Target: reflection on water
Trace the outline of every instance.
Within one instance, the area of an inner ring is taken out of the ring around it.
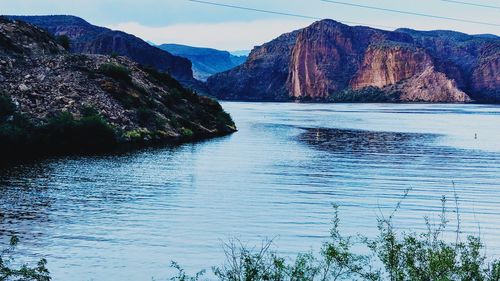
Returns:
[[[418,151],[425,152],[425,144],[438,136],[413,133],[389,132],[377,132],[357,130],[338,129],[318,128],[314,129],[308,128],[306,132],[300,135],[298,139],[309,144],[315,148],[336,153],[350,153],[354,155],[369,154],[375,153],[378,154],[394,154],[402,156],[408,154],[412,154]]]
[[[15,233],[21,236],[20,254],[34,259],[46,255],[55,280],[149,280],[166,278],[170,260],[176,260],[190,271],[209,267],[222,261],[221,240],[233,236],[253,244],[264,237],[276,237],[277,248],[285,255],[318,247],[328,234],[332,202],[340,203],[343,232],[375,235],[378,212],[390,212],[407,188],[411,191],[396,219],[401,229],[418,230],[424,228],[422,216],[438,217],[441,196],[453,197],[452,180],[456,183],[464,231],[476,232],[480,223],[481,233],[491,255],[500,256],[499,228],[500,216],[500,107],[483,105],[404,105],[236,103],[224,103],[224,107],[232,114],[239,128],[238,132],[230,136],[203,142],[172,147],[154,148],[115,155],[57,158],[0,170],[0,228],[3,234]]]

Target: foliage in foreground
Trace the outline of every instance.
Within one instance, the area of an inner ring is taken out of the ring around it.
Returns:
[[[343,236],[339,230],[338,206],[334,205],[334,211],[329,240],[324,243],[319,253],[301,253],[293,260],[281,257],[272,249],[272,241],[264,241],[260,247],[250,248],[237,240],[231,240],[223,246],[226,259],[222,265],[212,268],[215,278],[221,281],[326,281],[348,280],[379,281],[385,280],[396,281],[416,280],[421,281],[500,281],[500,260],[488,261],[483,252],[484,246],[478,237],[468,236],[463,239],[460,230],[460,221],[457,202],[457,230],[447,230],[448,221],[447,216],[446,200],[443,196],[440,220],[436,225],[426,218],[427,231],[420,233],[397,232],[393,224],[393,218],[400,205],[400,203],[388,218],[382,216],[378,220],[378,236],[372,239],[362,236]],[[20,268],[13,268],[14,261],[11,254],[17,242],[17,238],[13,236],[9,248],[0,253],[0,280],[29,281],[51,281],[45,258],[41,259],[34,268],[23,264]],[[177,275],[171,278],[172,281],[202,281],[205,271],[201,271],[192,276],[188,275],[177,263],[172,262],[171,266],[178,271]],[[367,246],[369,254],[357,254],[353,249],[361,245]],[[447,242],[443,236],[451,232],[456,234],[455,242]]]
[[[19,281],[50,281],[51,279],[48,269],[46,267],[47,262],[44,258],[39,260],[36,266],[30,267],[25,264],[17,268],[13,268],[12,265],[13,261],[12,254],[18,242],[18,238],[14,236],[10,238],[10,243],[9,247],[3,250],[0,255],[0,280]]]
[[[426,281],[435,280],[489,281],[500,280],[500,261],[488,262],[483,252],[484,246],[478,237],[470,236],[463,238],[458,227],[454,230],[447,230],[446,199],[443,198],[440,222],[433,224],[426,218],[427,231],[420,233],[397,232],[393,224],[393,214],[387,218],[383,217],[378,219],[378,236],[372,239],[362,236],[343,236],[339,231],[338,207],[334,205],[334,217],[329,240],[325,242],[318,254],[308,253],[299,254],[294,260],[281,257],[271,249],[272,241],[267,241],[257,248],[249,248],[238,241],[231,241],[224,245],[226,260],[224,264],[213,268],[213,273],[219,281],[258,281],[262,280],[289,281],[371,280],[376,281],[388,280],[393,281],[416,280]],[[175,262],[172,266],[180,272],[171,281],[193,281],[202,280],[203,271],[189,277]],[[356,254],[353,248],[363,245],[369,249],[368,254]],[[455,242],[445,242],[444,235],[451,232],[457,233]],[[459,226],[460,219],[457,214],[457,221]]]

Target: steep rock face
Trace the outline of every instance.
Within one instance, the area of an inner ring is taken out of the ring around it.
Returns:
[[[190,86],[197,84],[194,80],[191,68],[191,62],[185,58],[175,56],[165,51],[159,49],[132,35],[123,32],[110,30],[110,29],[93,25],[80,18],[72,16],[9,16],[9,18],[28,22],[46,30],[50,33],[56,36],[65,35],[69,37],[71,41],[71,52],[76,53],[95,54],[110,55],[114,53],[128,57],[133,60],[144,65],[148,65],[169,73],[175,78]]]
[[[472,89],[475,96],[481,96],[484,101],[500,101],[500,44],[487,46],[482,52],[479,60],[472,72]]]
[[[263,45],[253,49],[245,63],[225,72],[219,73],[208,78],[207,85],[211,93],[217,97],[222,99],[237,100],[288,100],[289,98],[286,83],[289,73],[290,61],[290,57],[298,35],[298,30],[290,33],[284,34],[272,41]]]
[[[158,46],[158,48],[169,52],[175,55],[189,59],[193,65],[193,74],[195,78],[202,81],[206,81],[209,76],[228,70],[242,64],[246,61],[247,56],[235,56],[226,51],[222,51],[209,48],[203,48],[174,44],[163,44]]]
[[[410,46],[402,45],[371,45],[365,53],[364,59],[361,67],[349,85],[355,90],[361,89],[365,87],[372,86],[381,88],[395,83],[421,73],[426,69],[433,65],[431,57],[424,51]]]
[[[458,86],[469,94],[474,100],[485,102],[500,102],[500,95],[498,94],[500,87],[500,83],[497,77],[500,76],[498,68],[495,68],[495,60],[498,61],[500,56],[500,37],[493,35],[470,35],[458,32],[450,31],[417,31],[409,29],[399,29],[396,31],[411,35],[414,39],[414,44],[423,48],[434,58],[435,64],[437,69],[456,81]]]
[[[108,56],[98,55],[69,54],[51,38],[49,34],[30,24],[0,18],[0,94],[8,97],[15,103],[16,113],[24,116],[36,126],[44,124],[51,118],[62,112],[69,112],[78,119],[86,107],[92,107],[127,140],[127,135],[132,132],[140,136],[169,140],[181,139],[186,136],[196,138],[215,136],[229,133],[235,130],[234,123],[217,102],[209,98],[196,95],[182,87],[177,81],[167,74],[140,65],[123,56],[112,58]]]
[[[334,91],[345,87],[346,77],[355,72],[356,58],[355,46],[353,46],[357,41],[353,40],[352,35],[347,26],[329,24],[326,22],[319,22],[300,32],[297,38],[295,46],[292,53],[290,71],[287,84],[290,96],[297,98],[308,96],[314,98],[324,98],[328,97],[330,91]]]
[[[402,93],[399,97],[400,101],[407,102],[433,102],[456,103],[462,103],[471,101],[470,97],[465,93],[463,91],[459,90],[455,81],[447,77],[444,73],[436,72],[432,66],[426,69],[419,74],[415,75],[401,83],[392,85],[385,88],[388,92],[398,92]]]
[[[229,71],[214,75],[208,79],[208,86],[214,96],[224,99],[249,100],[317,100],[321,101],[338,100],[333,97],[340,93],[344,100],[353,100],[345,97],[351,93],[357,98],[364,92],[374,94],[372,90],[362,91],[366,88],[377,88],[390,97],[386,100],[407,101],[462,102],[470,99],[461,94],[466,92],[473,100],[500,102],[498,95],[498,63],[500,39],[493,35],[471,35],[450,31],[439,31],[425,32],[403,29],[393,32],[358,26],[352,27],[330,20],[323,20],[303,29],[284,35],[279,38],[254,49],[246,63]],[[415,92],[409,85],[424,85],[419,92]],[[398,84],[397,98],[390,85]],[[429,89],[446,91],[444,93],[432,92]]]

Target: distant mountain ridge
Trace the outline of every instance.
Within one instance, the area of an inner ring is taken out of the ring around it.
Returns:
[[[163,44],[158,46],[158,48],[169,52],[175,55],[189,59],[192,63],[193,73],[194,77],[199,80],[204,81],[211,75],[231,69],[245,62],[247,57],[245,56],[236,56],[227,51],[223,51],[210,48],[195,47],[177,44]]]
[[[480,35],[470,35],[453,31],[419,31],[408,29],[399,29],[395,31],[387,31],[361,26],[350,26],[331,20],[321,20],[303,29],[284,34],[269,42],[254,48],[245,63],[231,70],[214,75],[208,79],[207,84],[212,94],[218,98],[230,100],[287,101],[295,100],[369,102],[397,101],[402,102],[463,102],[474,101],[500,103],[500,37],[488,34]]]
[[[116,31],[103,27],[93,25],[81,18],[75,16],[63,15],[55,15],[51,16],[7,16],[8,18],[28,22],[48,31],[50,33],[57,36],[61,35],[65,35],[69,37],[71,41],[70,46],[70,51],[74,53],[95,54],[109,55],[114,54],[125,56],[141,64],[152,66],[161,71],[167,72],[186,86],[199,90],[204,87],[193,78],[192,65],[188,59],[174,55],[158,48],[133,35],[120,31]]]

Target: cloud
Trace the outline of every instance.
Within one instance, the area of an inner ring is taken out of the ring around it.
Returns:
[[[304,27],[312,23],[311,20],[301,20],[260,20],[244,22],[235,22],[192,24],[180,24],[158,27],[146,26],[136,22],[131,22],[109,25],[106,27],[116,30],[120,30],[134,35],[157,44],[168,43],[174,43],[194,46],[215,48],[225,50],[245,50],[252,49],[253,46],[260,45],[271,40],[284,33]]]

